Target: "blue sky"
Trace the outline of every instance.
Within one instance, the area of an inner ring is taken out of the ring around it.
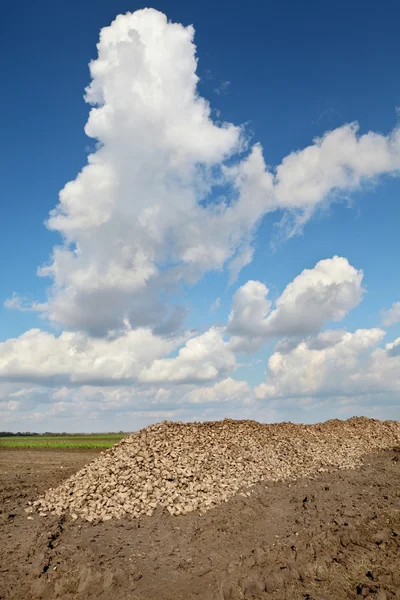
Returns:
[[[263,420],[313,420],[356,413],[386,418],[400,418],[397,341],[400,335],[398,260],[400,137],[396,138],[400,101],[398,21],[400,10],[396,2],[359,2],[267,4],[155,2],[151,6],[183,29],[193,24],[199,82],[191,102],[176,111],[168,98],[182,98],[190,87],[190,35],[179,33],[150,12],[138,26],[133,19],[127,27],[137,32],[143,46],[136,48],[133,36],[114,66],[111,47],[104,46],[105,80],[94,77],[93,94],[120,86],[120,91],[109,103],[113,116],[105,129],[95,122],[92,138],[83,132],[91,107],[82,97],[91,80],[88,63],[97,56],[98,33],[118,16],[144,8],[144,4],[104,1],[73,2],[66,4],[49,3],[9,5],[2,23],[3,88],[1,108],[3,154],[0,255],[0,416],[10,429],[95,430],[133,428],[164,418],[217,418],[242,415]],[[303,272],[336,255],[348,263],[328,262],[322,279],[307,285],[307,305],[315,301],[324,314],[299,333],[280,323],[308,321],[302,305],[306,275],[298,283],[295,300],[281,308],[276,328],[271,315],[286,287]],[[221,171],[222,166],[245,169],[254,144],[261,144],[266,173],[274,174],[276,191],[263,194],[258,179],[249,192]],[[75,180],[91,153],[101,158],[100,184],[108,188],[101,201],[96,180],[90,176],[85,189],[66,202],[50,228],[43,225],[66,183]],[[332,329],[355,335],[355,331],[386,331],[350,357],[346,339],[310,359],[307,344]],[[192,192],[200,203],[202,185],[212,208],[222,188],[229,203],[241,203],[243,210],[212,227],[212,215],[200,216],[189,202]],[[360,129],[325,146],[318,168],[300,152],[321,143],[312,141],[356,121]],[[118,363],[122,375],[98,378],[96,363],[108,365],[110,337],[120,336]],[[172,222],[160,241],[146,239],[154,219],[142,216],[161,202],[160,223]],[[262,296],[272,303],[256,323],[234,308],[234,294],[242,288],[250,317],[263,307]],[[298,347],[281,357],[282,371],[271,370],[268,359],[277,356],[281,339],[297,340]],[[252,257],[229,286],[229,261],[252,248]],[[301,230],[279,228],[281,218],[297,219],[307,206],[310,211]],[[67,254],[52,259],[52,248],[59,244],[70,235]],[[348,389],[331,387],[332,369],[335,364]],[[220,189],[211,175],[191,176],[201,165],[224,179]],[[325,377],[311,383],[305,365],[313,362]],[[294,151],[298,154],[280,178],[276,169]],[[152,352],[142,352],[141,334],[153,336]],[[36,270],[44,264],[53,265],[53,277],[39,277]],[[199,96],[211,104],[207,116],[195,104]],[[81,336],[82,355],[75,339],[62,344],[60,335]],[[287,380],[286,372],[297,373],[305,385]],[[157,41],[145,41],[147,28],[158,32]],[[336,294],[330,313],[324,289]],[[26,342],[22,336],[34,328],[42,330]],[[143,47],[148,47],[146,68],[140,66]],[[249,290],[247,281],[256,281],[267,287]],[[142,86],[136,96],[128,96],[135,82]],[[174,308],[186,318],[168,320]],[[178,51],[171,40],[186,37]],[[76,244],[82,251],[77,262],[72,254]],[[255,206],[251,224],[247,219],[252,201]],[[368,140],[368,152],[354,142]],[[105,215],[111,202],[114,222]],[[96,155],[97,137],[105,150]],[[98,218],[109,219],[107,226],[98,225]],[[347,366],[342,370],[341,343]],[[363,382],[354,388],[355,372]],[[109,191],[108,166],[114,180]],[[159,55],[165,52],[165,62],[158,66]],[[165,404],[156,397],[176,398]],[[296,199],[302,184],[308,190]],[[381,136],[370,141],[369,131]],[[41,366],[35,354],[41,348]],[[76,352],[75,364],[67,361]]]

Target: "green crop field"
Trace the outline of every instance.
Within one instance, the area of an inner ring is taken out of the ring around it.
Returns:
[[[44,436],[20,436],[0,437],[0,448],[42,448],[65,449],[71,448],[92,449],[104,449],[109,448],[125,436],[125,434],[93,434],[90,435]]]

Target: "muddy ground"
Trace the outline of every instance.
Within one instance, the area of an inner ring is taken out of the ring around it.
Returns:
[[[29,500],[33,500],[50,486],[55,486],[98,454],[92,451],[2,450],[0,454],[0,600],[192,600],[232,600],[241,598],[302,600],[383,599],[400,598],[400,449],[369,456],[361,469],[320,474],[315,479],[255,486],[250,497],[240,495],[203,515],[171,516],[159,510],[153,517],[135,521],[110,521],[94,525],[48,516],[28,515],[23,511]]]

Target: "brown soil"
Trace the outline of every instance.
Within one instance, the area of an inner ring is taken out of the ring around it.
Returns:
[[[24,508],[48,488],[56,486],[99,454],[92,451],[1,450],[0,456],[0,599],[5,600],[179,600],[224,600],[244,598],[306,600],[333,600],[367,598],[378,600],[400,598],[400,449],[370,454],[360,468],[319,474],[315,478],[255,485],[251,496],[236,495],[227,502],[201,515],[194,513],[174,517],[159,507],[153,516],[137,520],[112,520],[95,525],[66,517],[27,515]]]

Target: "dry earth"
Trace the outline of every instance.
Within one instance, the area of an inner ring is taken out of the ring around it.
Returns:
[[[0,450],[0,599],[5,600],[87,600],[172,600],[185,599],[224,600],[244,598],[330,600],[373,598],[377,600],[400,598],[400,448],[377,450],[372,447],[360,466],[354,469],[332,469],[290,481],[263,481],[253,486],[250,496],[238,492],[202,514],[197,511],[172,516],[165,506],[159,505],[151,516],[135,518],[131,515],[96,523],[73,519],[70,513],[41,517],[37,512],[25,513],[26,506],[51,487],[56,488],[70,476],[98,456],[101,461],[108,455],[85,451]]]

